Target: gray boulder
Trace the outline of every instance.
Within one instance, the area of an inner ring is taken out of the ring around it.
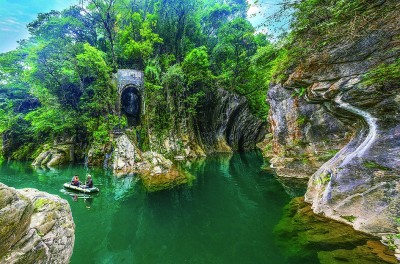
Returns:
[[[16,190],[0,183],[0,263],[68,263],[73,252],[75,227],[69,205],[66,201],[57,196],[48,194],[34,189],[28,189]]]

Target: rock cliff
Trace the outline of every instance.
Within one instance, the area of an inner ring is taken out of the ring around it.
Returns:
[[[288,80],[281,85],[273,84],[269,92],[271,135],[268,141],[272,166],[277,168],[278,173],[291,176],[311,176],[305,198],[315,212],[352,225],[355,229],[380,236],[389,233],[393,234],[398,232],[396,219],[400,217],[400,105],[398,71],[399,57],[400,53],[399,44],[400,22],[398,14],[399,3],[395,1],[375,1],[379,3],[372,7],[375,13],[385,9],[385,14],[370,22],[367,29],[352,36],[346,36],[320,51],[316,51],[291,71]]]
[[[66,201],[57,196],[48,194],[34,189],[28,189],[16,190],[0,183],[0,263],[68,263],[73,251],[75,227],[69,205]]]
[[[230,153],[230,152],[256,149],[259,142],[262,141],[267,131],[267,124],[252,114],[246,98],[219,88],[215,93],[211,93],[207,95],[206,102],[201,109],[198,109],[196,119],[190,124],[179,124],[177,128],[171,131],[166,135],[150,135],[150,144],[152,148],[163,154],[173,156],[177,159],[183,159],[189,157],[200,157],[212,153]]]
[[[197,124],[199,131],[199,136],[201,144],[207,153],[214,152],[227,152],[248,150],[256,148],[256,144],[262,141],[267,131],[266,122],[264,122],[252,114],[248,103],[245,97],[231,93],[222,89],[218,89],[215,97],[211,98],[203,111],[199,113],[197,120]]]

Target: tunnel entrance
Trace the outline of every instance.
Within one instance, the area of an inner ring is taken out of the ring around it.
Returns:
[[[129,87],[125,89],[124,89],[121,95],[121,113],[125,115],[127,118],[128,122],[128,126],[136,126],[140,124],[141,106],[141,97],[140,93],[136,87]]]

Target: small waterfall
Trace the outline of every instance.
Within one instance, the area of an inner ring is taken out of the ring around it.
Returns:
[[[87,169],[88,167],[88,156],[86,152],[84,155],[84,168]]]
[[[112,149],[110,153],[106,153],[105,156],[103,164],[103,168],[106,169],[108,168],[109,161],[112,155],[113,151]]]
[[[321,185],[325,185],[323,182],[323,178],[329,177],[327,184],[324,188],[322,196],[322,200],[326,202],[330,200],[332,185],[331,181],[332,177],[337,177],[336,173],[336,169],[344,166],[349,163],[352,159],[356,157],[360,157],[368,150],[375,140],[377,135],[377,128],[376,119],[369,113],[342,101],[340,95],[334,100],[340,108],[352,113],[360,117],[365,121],[368,126],[368,134],[363,141],[355,150],[351,152],[351,145],[355,143],[354,138],[333,157],[325,163],[316,171],[312,177],[314,180],[319,179]],[[314,210],[319,200],[318,196],[308,196],[308,193],[306,193],[306,200],[312,202]]]
[[[347,163],[355,157],[359,157],[363,155],[370,147],[375,140],[377,135],[377,126],[376,121],[377,119],[375,118],[369,113],[353,106],[348,103],[342,101],[340,95],[335,101],[339,106],[341,108],[359,116],[363,118],[364,119],[368,126],[368,134],[362,143],[357,147],[355,151],[354,151],[348,155],[347,155],[342,164],[343,165],[347,164]]]
[[[135,105],[134,104],[136,103],[134,95],[135,94],[131,92],[129,95],[130,99],[129,100],[130,105],[129,106],[129,110],[131,114],[134,114],[135,109]]]

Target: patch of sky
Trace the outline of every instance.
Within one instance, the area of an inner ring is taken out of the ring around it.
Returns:
[[[267,34],[273,39],[275,39],[281,34],[288,29],[289,21],[289,17],[283,17],[278,20],[274,19],[274,15],[280,11],[282,4],[285,0],[247,0],[249,7],[247,14],[249,20],[256,29],[258,33],[259,32]]]
[[[36,19],[38,13],[44,13],[52,10],[56,10],[60,11],[72,5],[77,4],[78,0],[0,0],[0,39],[2,40],[0,43],[0,53],[6,52],[14,49],[18,46],[17,41],[28,38],[29,34],[26,25],[35,19]],[[275,38],[282,32],[282,28],[287,29],[287,19],[285,19],[271,23],[267,21],[272,21],[271,17],[278,11],[283,0],[247,0],[250,6],[247,14],[250,22],[256,27],[257,31],[265,33]]]
[[[4,0],[0,0],[0,39],[2,40],[0,43],[0,53],[6,52],[14,49],[18,46],[17,41],[28,38],[29,34],[26,25],[35,19],[36,19],[38,13],[44,13],[53,10],[62,10],[77,3],[77,0]]]

